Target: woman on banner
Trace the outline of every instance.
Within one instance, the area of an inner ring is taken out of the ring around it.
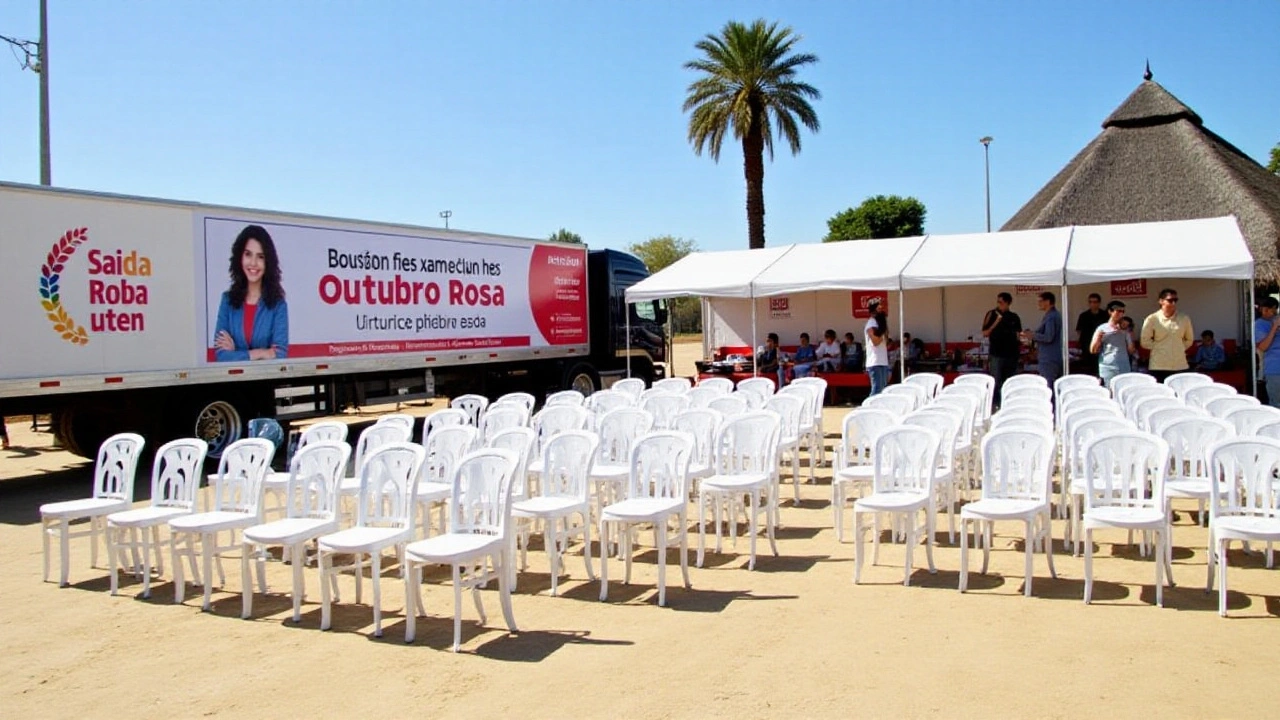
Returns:
[[[214,339],[215,359],[220,362],[283,359],[288,355],[288,310],[282,285],[279,259],[273,242],[266,229],[258,225],[247,225],[233,243],[229,266],[231,285],[222,295],[216,322]]]

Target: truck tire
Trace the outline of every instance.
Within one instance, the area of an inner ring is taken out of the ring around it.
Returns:
[[[584,395],[590,395],[600,388],[600,380],[598,374],[589,363],[578,363],[571,366],[565,374],[563,388],[576,390]]]
[[[65,450],[79,456],[92,459],[96,458],[99,447],[111,435],[100,414],[76,409],[65,409],[55,414],[52,423],[54,433],[57,441]]]
[[[204,440],[208,443],[208,458],[213,459],[220,458],[224,450],[230,445],[244,436],[245,422],[238,402],[232,398],[222,397],[207,397],[188,404],[181,427],[181,435],[189,437],[194,437]]]

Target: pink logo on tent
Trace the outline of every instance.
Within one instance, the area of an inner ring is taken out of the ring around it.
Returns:
[[[1130,279],[1128,280],[1113,280],[1110,284],[1110,295],[1113,297],[1145,297],[1148,295],[1146,279]]]

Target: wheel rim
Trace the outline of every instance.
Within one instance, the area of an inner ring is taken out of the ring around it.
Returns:
[[[234,406],[224,401],[215,401],[205,406],[197,417],[194,436],[208,442],[208,456],[217,458],[231,444],[238,440],[241,434],[241,418]]]
[[[573,378],[570,384],[570,389],[576,390],[584,395],[591,395],[595,390],[595,386],[592,378],[589,373],[577,373]]]

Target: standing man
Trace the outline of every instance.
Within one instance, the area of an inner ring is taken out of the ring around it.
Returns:
[[[1062,357],[1063,343],[1061,314],[1056,308],[1056,296],[1050,291],[1041,292],[1038,298],[1038,307],[1044,313],[1041,323],[1034,331],[1024,331],[1023,335],[1024,339],[1035,342],[1037,349],[1037,362],[1039,373],[1048,383],[1049,388],[1053,390],[1054,382],[1063,375],[1063,361]]]
[[[1186,352],[1195,341],[1191,319],[1178,311],[1178,292],[1170,288],[1160,290],[1159,299],[1160,309],[1145,318],[1140,335],[1140,345],[1150,352],[1149,368],[1152,375],[1161,382],[1171,375],[1188,369]]]
[[[1098,376],[1098,354],[1091,352],[1091,345],[1095,330],[1100,326],[1109,323],[1111,319],[1108,312],[1101,308],[1101,295],[1091,292],[1088,296],[1088,309],[1079,315],[1075,328],[1078,339],[1077,345],[1080,352],[1080,357],[1082,372],[1089,375]]]
[[[1280,326],[1277,320],[1277,310],[1280,304],[1274,297],[1267,296],[1261,299],[1258,304],[1261,317],[1255,320],[1254,331],[1257,345],[1256,349],[1262,360],[1262,374],[1267,391],[1269,404],[1274,407],[1280,407],[1280,338],[1277,338],[1277,330]]]
[[[995,382],[993,398],[993,410],[999,408],[1001,401],[1001,394],[1003,383],[1017,371],[1020,347],[1018,338],[1022,328],[1019,316],[1010,309],[1012,297],[1008,292],[1002,292],[997,295],[996,308],[988,312],[984,318],[982,328],[982,335],[989,339],[989,351],[988,370]]]

